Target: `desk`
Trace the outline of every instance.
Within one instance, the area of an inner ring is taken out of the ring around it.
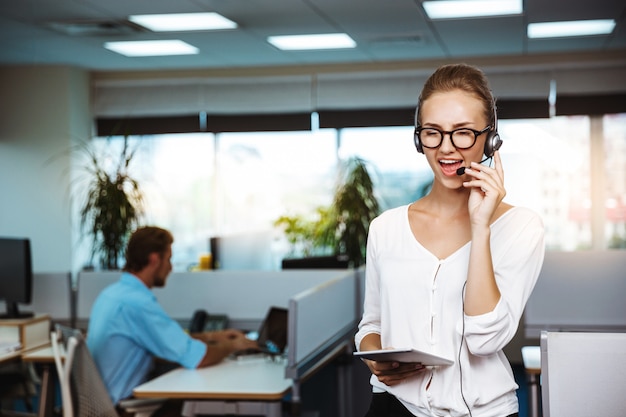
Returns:
[[[286,363],[284,359],[273,359],[263,356],[252,356],[236,359],[226,359],[217,365],[193,370],[178,368],[139,386],[134,389],[134,396],[138,398],[175,398],[189,400],[184,402],[182,414],[187,417],[198,415],[214,415],[235,414],[262,415],[270,417],[278,417],[282,415],[282,398],[290,391],[293,381],[285,377]]]
[[[20,357],[22,353],[22,350],[14,350],[16,351],[8,352],[3,352],[0,356],[0,364],[5,363],[7,363],[19,360]]]
[[[42,366],[41,386],[40,393],[39,404],[37,413],[38,417],[48,417],[53,415],[54,408],[55,388],[55,373],[51,372],[51,368],[55,367],[54,355],[51,346],[46,346],[24,352],[21,355],[21,360],[24,362],[36,363]]]
[[[42,368],[41,385],[38,409],[37,413],[38,417],[48,417],[53,415],[55,387],[54,380],[54,373],[51,374],[50,368],[54,366],[54,356],[51,347],[49,345],[32,349],[15,351],[9,354],[0,355],[0,363],[11,361],[21,361],[27,363],[33,363],[40,364]]]
[[[529,402],[529,413],[530,417],[540,417],[540,407],[539,403],[540,389],[541,361],[541,352],[539,346],[524,346],[522,349],[522,356],[526,374],[528,379],[529,390],[528,394]]]

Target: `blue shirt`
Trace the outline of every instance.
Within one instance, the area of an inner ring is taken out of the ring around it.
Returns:
[[[130,273],[123,273],[119,281],[105,288],[98,296],[92,308],[87,335],[87,344],[99,370],[113,402],[117,404],[121,399],[131,396],[134,388],[145,381],[152,367],[153,357],[158,357],[181,365],[187,368],[196,368],[206,353],[206,345],[202,342],[191,338],[176,321],[169,317],[159,304],[151,290],[141,281]]]

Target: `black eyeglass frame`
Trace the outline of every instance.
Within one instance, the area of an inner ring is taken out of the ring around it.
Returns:
[[[463,150],[472,148],[475,144],[478,137],[493,128],[489,125],[480,131],[473,129],[467,127],[455,129],[450,131],[443,131],[439,129],[432,127],[425,127],[419,126],[415,128],[415,134],[419,140],[422,147],[430,149],[436,149],[442,145],[445,134],[449,135],[452,145],[457,149],[461,149]],[[461,147],[457,146],[454,142],[453,137],[454,132],[460,131],[465,130],[471,131],[474,135],[474,140],[470,146],[465,147]],[[440,135],[440,140],[437,146],[426,146],[422,141],[420,135],[421,131],[426,129],[437,131]]]

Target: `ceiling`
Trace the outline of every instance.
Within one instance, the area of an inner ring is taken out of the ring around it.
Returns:
[[[479,19],[432,21],[425,17],[420,0],[130,0],[0,0],[0,65],[66,65],[94,71],[152,71],[286,67],[337,65],[370,65],[407,62],[464,60],[479,58],[494,60],[568,54],[606,54],[626,58],[626,3],[622,0],[525,0],[523,16]],[[238,23],[239,29],[213,32],[157,33],[136,30],[126,25],[125,18],[133,14],[196,12],[216,12]],[[617,25],[612,35],[566,39],[529,40],[526,36],[526,25],[533,22],[592,19],[616,19]],[[189,56],[128,58],[102,48],[105,41],[171,39],[175,37],[198,47],[201,54]],[[279,51],[265,41],[271,35],[325,33],[346,32],[358,43],[357,49],[347,50],[307,51]],[[68,34],[54,28],[53,24],[72,24],[81,34]]]

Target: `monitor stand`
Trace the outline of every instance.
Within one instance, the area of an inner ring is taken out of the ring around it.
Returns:
[[[35,317],[33,312],[20,312],[18,306],[18,302],[6,302],[6,314],[0,314],[0,319],[23,319]]]

